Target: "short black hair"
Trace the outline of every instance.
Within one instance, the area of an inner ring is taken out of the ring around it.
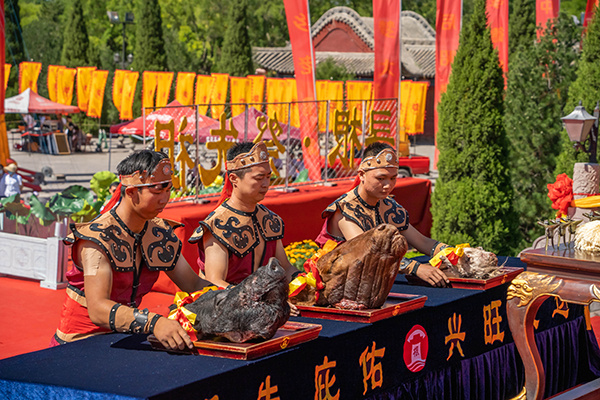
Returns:
[[[371,157],[372,156],[376,156],[382,151],[386,149],[389,149],[394,150],[394,149],[390,144],[383,142],[374,142],[365,148],[363,155],[363,158]]]
[[[117,181],[113,182],[109,185],[109,188],[115,187],[116,188],[120,183]]]
[[[237,156],[241,154],[247,153],[251,151],[255,144],[251,142],[240,142],[235,144],[228,150],[226,158],[227,158],[227,161],[231,161]],[[249,167],[233,171],[234,174],[243,179],[245,174],[249,171]]]
[[[130,155],[121,161],[117,166],[117,171],[119,175],[130,175],[137,171],[143,171],[145,170],[150,172],[154,170],[161,160],[162,160],[168,157],[165,153],[148,150],[141,150]]]

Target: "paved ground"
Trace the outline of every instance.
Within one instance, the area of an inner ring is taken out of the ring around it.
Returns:
[[[89,188],[89,181],[96,172],[108,170],[116,173],[116,167],[119,162],[132,152],[132,147],[136,150],[141,150],[144,146],[138,143],[134,145],[128,137],[124,142],[126,148],[118,148],[119,141],[113,138],[111,151],[103,148],[101,152],[95,152],[96,146],[96,140],[92,139],[92,144],[87,147],[88,152],[73,153],[69,155],[51,155],[39,153],[32,153],[15,150],[13,144],[19,142],[19,135],[9,133],[9,143],[11,147],[11,158],[15,159],[20,167],[35,171],[40,172],[46,167],[50,167],[53,172],[52,176],[46,177],[39,198],[48,198],[70,186],[76,184]],[[431,169],[433,165],[433,156],[434,146],[428,143],[418,144],[411,147],[411,153],[431,157]],[[422,175],[418,177],[429,178],[435,183],[438,171],[433,171],[429,176]]]

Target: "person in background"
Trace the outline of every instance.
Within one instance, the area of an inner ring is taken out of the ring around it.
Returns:
[[[18,167],[16,162],[12,161],[14,162],[9,163],[7,167],[3,168],[5,172],[2,178],[0,186],[2,190],[2,197],[7,197],[15,195],[20,195],[23,185],[21,176],[17,172]]]

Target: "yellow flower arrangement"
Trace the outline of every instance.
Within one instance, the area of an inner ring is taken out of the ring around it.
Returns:
[[[306,260],[310,258],[319,250],[319,246],[315,242],[311,240],[302,240],[304,241],[290,243],[285,249],[286,254],[291,264],[293,265],[299,270],[304,272],[303,266]]]

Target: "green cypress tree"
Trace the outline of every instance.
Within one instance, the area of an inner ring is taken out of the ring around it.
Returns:
[[[536,18],[535,14],[536,10],[536,0],[516,0],[512,5],[512,9],[509,20],[509,54],[512,55],[517,49],[519,45],[524,44],[529,47],[533,44],[536,36]]]
[[[579,62],[576,79],[569,91],[567,104],[563,110],[563,115],[567,115],[571,113],[581,100],[588,113],[592,114],[597,102],[600,101],[600,7],[596,7],[594,17],[588,26],[583,41],[581,58]],[[558,160],[555,175],[565,173],[572,177],[573,171],[574,162],[585,162],[589,161],[589,155],[581,151],[575,151],[564,129],[561,136],[562,150]]]
[[[19,63],[27,60],[22,33],[22,29],[20,19],[20,10],[19,1],[14,1],[6,2],[5,7],[5,62],[12,65],[5,97],[10,97],[18,94]]]
[[[499,65],[498,52],[493,48],[485,12],[485,0],[476,0],[473,14],[461,31],[460,44],[453,63],[453,69],[449,84],[439,106],[439,126],[437,142],[440,153],[438,165],[439,174],[432,200],[433,227],[432,232],[434,238],[452,244],[466,242],[502,254],[511,254],[515,247],[516,220],[512,206],[513,195],[508,168],[508,144],[503,123],[504,103],[504,84],[503,73]]]
[[[577,54],[574,48],[580,37],[580,31],[566,14],[561,14],[560,18],[551,24],[539,41],[528,45],[523,43],[512,56],[508,77],[504,119],[506,130],[510,143],[510,151],[512,186],[515,194],[513,204],[518,219],[521,242],[519,249],[529,246],[536,237],[543,234],[543,230],[536,224],[537,220],[549,217],[551,213],[550,202],[547,195],[547,184],[554,182],[554,170],[556,166],[556,158],[560,152],[560,136],[562,129],[561,115],[567,98],[566,94],[575,77]]]
[[[242,0],[236,4],[231,6],[227,30],[225,34],[223,45],[221,52],[221,57],[217,65],[219,71],[230,74],[232,76],[237,76],[244,77],[254,72],[251,47],[248,30],[247,5],[247,0]]]
[[[165,71],[167,68],[167,61],[164,43],[161,13],[161,9],[158,0],[142,0],[138,5],[135,16],[136,20],[136,43],[134,56],[134,60],[132,65],[133,69],[141,72],[146,71]]]
[[[89,41],[82,5],[80,0],[75,0],[66,22],[63,39],[63,45],[61,57],[61,64],[71,68],[89,65]]]

